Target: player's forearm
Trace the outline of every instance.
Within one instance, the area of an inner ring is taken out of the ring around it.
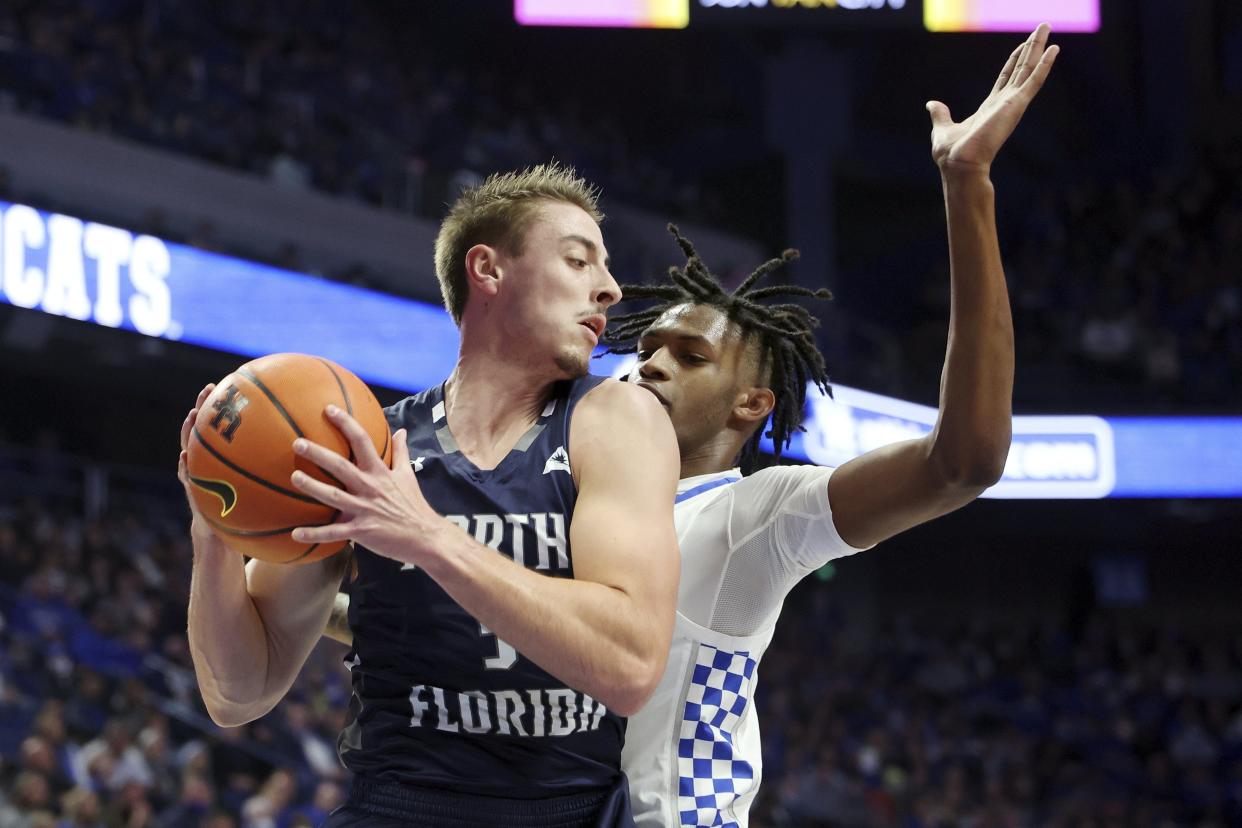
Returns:
[[[251,720],[266,711],[258,710],[263,694],[268,661],[268,647],[263,623],[247,590],[244,558],[206,535],[194,532],[194,552],[188,613],[188,638],[196,675],[206,708],[214,721],[222,726],[234,726]]]
[[[940,412],[929,453],[949,482],[979,490],[1000,479],[1011,440],[1012,394],[1014,371],[1014,340],[1012,318],[996,229],[993,186],[985,171],[943,171],[951,266],[951,305],[949,335],[941,383]]]
[[[588,694],[621,715],[633,715],[646,701],[662,674],[671,640],[671,612],[667,619],[620,589],[591,581],[549,577],[520,566],[450,525],[434,559],[425,565],[429,575],[473,617],[526,657],[574,689]],[[669,577],[675,589],[675,572]]]
[[[343,573],[344,558],[340,555],[303,565],[281,565],[255,560],[242,567],[242,556],[221,546],[210,548],[196,542],[189,620],[191,649],[202,695],[212,717],[219,725],[238,725],[265,715],[285,696],[325,626]]]

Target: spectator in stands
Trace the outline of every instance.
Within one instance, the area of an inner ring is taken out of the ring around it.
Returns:
[[[180,782],[174,754],[170,751],[167,723],[162,720],[149,722],[138,734],[137,744],[151,774],[150,784],[146,786],[153,802],[163,804],[172,802],[179,792]]]
[[[20,749],[20,767],[24,770],[38,775],[46,781],[52,798],[58,798],[72,787],[72,781],[62,768],[57,760],[54,750],[48,740],[38,735],[31,735],[22,741]]]
[[[94,792],[84,787],[77,787],[72,789],[63,796],[61,802],[61,809],[63,816],[62,825],[66,828],[106,828],[103,819],[103,810],[101,806],[99,796]]]
[[[257,793],[245,801],[240,812],[245,828],[278,828],[287,820],[292,802],[297,789],[297,784],[293,775],[286,770],[276,770],[268,778]]]
[[[83,746],[75,758],[75,776],[80,784],[95,790],[118,791],[131,782],[136,782],[145,789],[153,784],[153,774],[142,753],[133,743],[134,723],[114,717],[106,723],[101,734]]]
[[[1127,385],[1142,387],[1170,402],[1218,403],[1238,399],[1238,391],[1228,379],[1242,367],[1242,288],[1233,273],[1242,246],[1242,155],[1237,143],[1207,147],[1193,168],[1184,172],[1160,170],[1145,187],[1139,175],[1107,187],[1089,182],[1069,191],[1061,201],[1048,195],[1029,216],[1012,261],[1018,355],[1036,364],[1040,371],[1025,391],[1048,402],[1070,393],[1082,404],[1093,394],[1112,395]]]
[[[454,196],[449,179],[571,156],[607,188],[612,180],[632,198],[668,208],[694,187],[649,159],[631,159],[625,130],[603,118],[584,118],[574,105],[536,97],[530,85],[514,87],[489,73],[436,68],[427,32],[364,6],[347,15],[329,4],[300,7],[298,31],[289,31],[286,14],[255,13],[249,5],[235,0],[202,8],[121,3],[105,7],[52,3],[12,7],[0,20],[11,41],[9,50],[0,50],[0,76],[8,79],[18,108],[37,115],[187,153],[266,176],[283,187],[322,190],[384,206],[424,204],[435,210]],[[423,176],[428,165],[443,174]]]
[[[186,773],[182,779],[180,792],[177,801],[156,816],[153,823],[153,828],[181,828],[181,826],[196,826],[204,824],[216,809],[216,799],[211,785],[205,776],[194,773]]]
[[[303,819],[308,826],[319,826],[332,811],[344,804],[345,798],[345,791],[340,783],[329,781],[321,781],[315,787],[311,803],[299,809],[295,815],[295,819]]]

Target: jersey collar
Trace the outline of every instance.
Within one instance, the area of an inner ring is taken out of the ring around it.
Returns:
[[[675,503],[679,503],[716,488],[734,483],[742,479],[742,475],[739,468],[734,468],[726,471],[694,476],[680,480],[677,487]]]

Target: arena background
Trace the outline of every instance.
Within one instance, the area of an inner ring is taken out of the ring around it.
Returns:
[[[694,0],[687,28],[519,27],[511,2],[0,2],[0,826],[315,826],[341,800],[346,780],[333,755],[347,695],[340,646],[323,643],[288,699],[264,720],[232,731],[214,728],[196,695],[184,638],[188,567],[187,517],[174,476],[177,427],[197,391],[249,356],[284,349],[316,350],[359,371],[385,403],[440,377],[453,356],[436,300],[431,240],[441,211],[459,187],[488,173],[558,157],[604,188],[605,231],[621,280],[656,278],[678,255],[662,226],[672,218],[699,244],[712,267],[734,280],[773,251],[798,246],[804,257],[790,274],[805,285],[830,286],[821,339],[840,404],[811,406],[799,452],[814,459],[836,458],[923,427],[934,403],[945,337],[948,277],[940,183],[928,147],[924,100],[943,99],[958,117],[970,113],[1021,33],[927,31],[1002,2],[708,3]],[[765,666],[758,696],[765,739],[765,781],[752,826],[1242,825],[1242,8],[1232,1],[1101,0],[1097,31],[1053,32],[1064,54],[993,171],[1019,353],[1015,413],[1078,420],[1027,420],[998,495],[816,574],[792,594]],[[1061,28],[1095,29],[1094,3],[1027,3],[1029,23],[1056,7],[1067,16]],[[562,14],[626,4],[559,3]]]

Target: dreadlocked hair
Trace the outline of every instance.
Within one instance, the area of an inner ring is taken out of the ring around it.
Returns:
[[[798,259],[798,250],[785,250],[780,256],[764,262],[731,293],[727,291],[675,225],[669,224],[668,229],[688,259],[683,267],[669,267],[669,284],[622,286],[625,300],[663,300],[641,311],[611,317],[603,338],[611,353],[634,353],[641,333],[669,309],[688,303],[708,305],[720,309],[740,330],[744,341],[752,337],[758,339],[760,377],[770,374],[770,386],[776,396],[769,432],[778,458],[796,431],[805,431],[801,425],[808,383],[812,383],[824,393],[831,395],[824,358],[816,345],[813,332],[820,322],[804,306],[793,303],[760,304],[760,300],[778,297],[811,297],[828,300],[832,294],[826,289],[813,290],[795,285],[755,286],[785,263]],[[741,465],[749,470],[758,458],[762,429],[757,429],[741,450]]]

